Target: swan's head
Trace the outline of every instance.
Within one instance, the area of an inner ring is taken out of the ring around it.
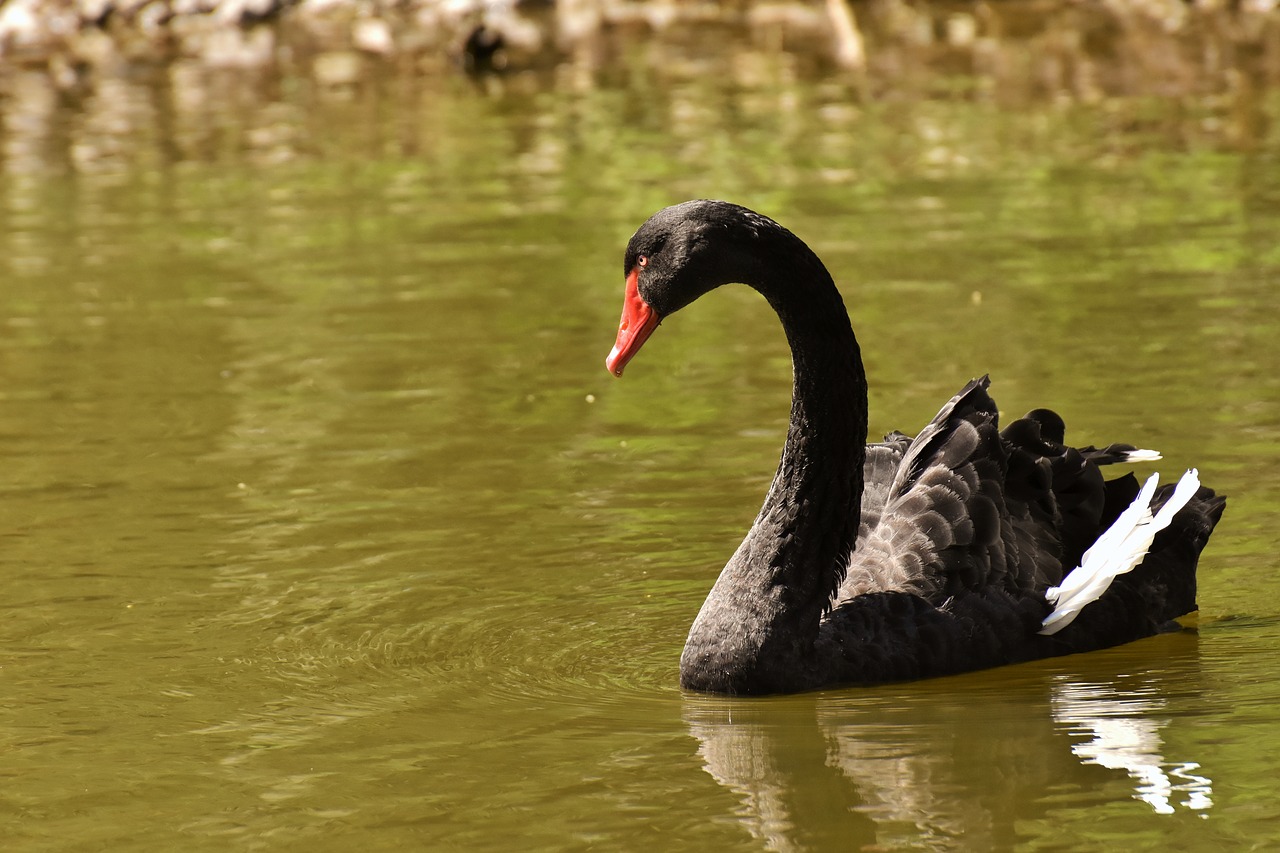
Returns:
[[[656,328],[661,320],[713,289],[729,282],[750,282],[758,265],[755,244],[762,227],[779,227],[769,219],[739,206],[720,201],[696,200],[665,208],[646,221],[629,241],[624,258],[625,291],[623,312],[615,345],[605,364],[614,375],[621,376],[623,369]]]

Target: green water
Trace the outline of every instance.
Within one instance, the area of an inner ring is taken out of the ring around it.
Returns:
[[[143,76],[75,106],[52,104],[32,79],[9,97],[0,193],[0,830],[9,850],[445,849],[896,850],[1269,849],[1279,845],[1280,582],[1274,553],[1280,492],[1280,145],[1276,98],[1254,105],[1262,135],[1241,142],[1219,104],[1131,99],[1086,106],[859,100],[845,88],[769,75],[748,84],[713,74],[656,84],[640,75],[593,88],[518,79],[486,90],[453,78],[393,81],[338,95],[281,86],[250,98],[231,81],[202,100]],[[658,206],[695,196],[725,197],[772,214],[815,246],[840,283],[869,363],[873,432],[917,429],[969,377],[987,372],[1008,415],[1051,404],[1081,444],[1123,440],[1163,450],[1166,477],[1193,465],[1232,502],[1201,564],[1199,629],[1106,652],[932,682],[751,701],[682,695],[677,686],[678,650],[705,593],[759,507],[785,428],[790,369],[782,333],[762,300],[743,288],[720,290],[664,325],[619,382],[603,370],[622,299],[621,251],[630,232]]]

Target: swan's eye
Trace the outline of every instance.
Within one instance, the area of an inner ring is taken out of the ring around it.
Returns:
[[[649,259],[647,255],[640,255],[637,259],[637,265],[642,268],[646,267],[648,263]]]

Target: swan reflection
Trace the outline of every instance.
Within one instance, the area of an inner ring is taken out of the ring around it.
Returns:
[[[1165,736],[1178,727],[1178,702],[1165,697],[1185,697],[1197,677],[1194,634],[1158,638],[1160,668],[1119,673],[1115,664],[1138,663],[1151,649],[1119,653],[1081,664],[1094,669],[1024,667],[922,683],[758,700],[689,696],[683,712],[706,772],[741,800],[734,819],[766,849],[781,851],[816,849],[1008,849],[1044,820],[1051,824],[1064,810],[1137,799],[1143,811],[1162,815],[1184,810],[1203,814],[1213,806],[1213,782],[1196,755],[1179,754]]]
[[[1073,744],[1072,751],[1085,763],[1126,771],[1136,783],[1134,796],[1150,805],[1159,814],[1173,814],[1178,804],[1192,810],[1206,810],[1212,806],[1212,782],[1200,773],[1201,765],[1195,761],[1171,762],[1163,759],[1160,731],[1172,722],[1166,715],[1167,700],[1148,689],[1138,692],[1124,691],[1109,683],[1073,681],[1060,676],[1054,687],[1051,700],[1054,719],[1073,733],[1091,736],[1090,740]],[[1174,796],[1182,797],[1175,805]]]

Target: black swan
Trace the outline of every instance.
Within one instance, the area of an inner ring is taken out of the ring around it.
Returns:
[[[931,677],[1112,646],[1172,629],[1174,619],[1196,609],[1195,564],[1226,503],[1189,471],[1177,485],[1156,489],[1156,475],[1140,486],[1132,474],[1104,482],[1099,465],[1159,459],[1159,454],[1126,445],[1074,448],[1064,444],[1064,421],[1050,410],[1037,409],[1001,430],[985,377],[969,382],[914,439],[897,432],[867,446],[867,387],[858,345],[840,294],[822,262],[799,238],[769,218],[728,202],[699,200],[670,207],[655,214],[631,237],[624,260],[626,292],[617,341],[605,364],[617,377],[662,320],[719,285],[738,281],[759,290],[781,319],[793,357],[793,402],[781,461],[758,518],[714,585],[691,628],[680,662],[680,682],[687,689],[728,694],[760,694]]]

